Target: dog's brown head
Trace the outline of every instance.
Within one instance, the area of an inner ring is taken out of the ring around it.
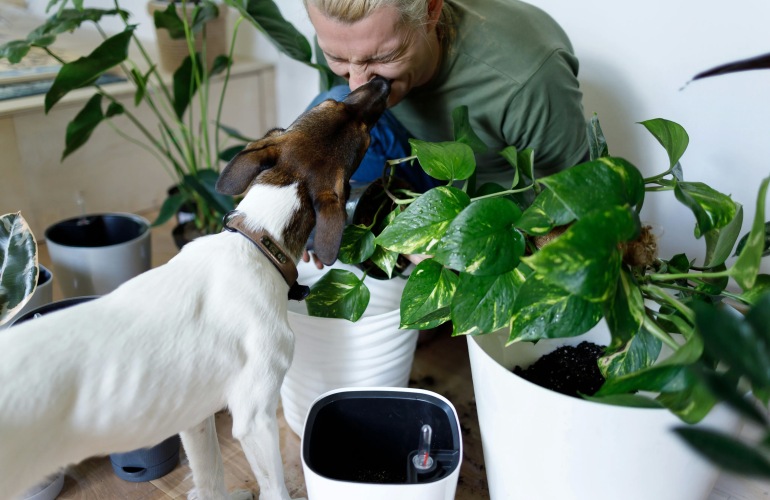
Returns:
[[[223,194],[236,195],[243,194],[253,183],[283,186],[297,184],[302,208],[286,229],[283,238],[288,250],[295,253],[301,252],[315,223],[316,229],[314,251],[321,261],[328,265],[336,260],[346,220],[345,204],[349,191],[349,180],[361,161],[369,145],[371,129],[385,110],[390,87],[389,81],[381,77],[377,77],[355,90],[340,102],[328,100],[305,112],[287,129],[274,129],[261,139],[250,144],[224,167],[216,186],[217,190]]]

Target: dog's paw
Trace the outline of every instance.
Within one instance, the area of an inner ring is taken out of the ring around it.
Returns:
[[[253,500],[253,495],[250,490],[236,490],[231,493],[229,499],[232,500]]]

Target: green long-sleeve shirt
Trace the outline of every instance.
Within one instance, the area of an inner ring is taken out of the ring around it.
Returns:
[[[480,156],[477,171],[479,184],[489,181],[504,182],[512,177],[511,166],[497,153],[509,144],[521,149],[534,148],[536,169],[543,174],[574,165],[583,158],[587,150],[586,128],[577,76],[578,64],[568,37],[556,22],[543,11],[531,5],[514,0],[446,0],[452,5],[456,24],[456,34],[445,48],[439,73],[429,84],[413,90],[391,111],[416,138],[432,141],[452,140],[451,111],[459,105],[468,105],[472,128],[490,148],[489,152]]]

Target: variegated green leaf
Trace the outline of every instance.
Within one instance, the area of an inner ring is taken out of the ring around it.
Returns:
[[[468,195],[460,190],[452,187],[440,186],[427,192],[410,204],[408,208],[398,215],[393,222],[376,237],[375,243],[389,250],[406,254],[431,254],[436,245],[445,232],[451,222],[470,202]]]
[[[331,269],[311,287],[310,293],[305,300],[310,316],[341,318],[354,322],[360,318],[368,305],[370,297],[370,292],[364,283],[354,273],[339,269]]]
[[[450,304],[455,291],[458,278],[455,274],[432,259],[425,259],[411,273],[401,297],[401,328],[412,328],[427,329],[435,327],[450,319]]]
[[[587,300],[599,302],[604,301],[614,293],[620,269],[621,255],[618,244],[632,239],[638,234],[639,222],[635,213],[623,208],[617,207],[607,210],[594,212],[577,221],[555,240],[531,256],[521,258],[534,270],[550,282],[573,294],[580,296]]]
[[[6,322],[23,308],[35,290],[39,270],[36,240],[27,223],[19,212],[0,216],[0,326]]]
[[[436,247],[435,259],[446,266],[459,271],[482,276],[492,276],[506,273],[516,268],[525,249],[525,241],[523,235],[514,228],[514,224],[522,214],[519,208],[510,200],[503,198],[488,198],[473,202],[460,213],[452,222],[440,242]]]
[[[347,225],[343,232],[338,258],[342,262],[348,264],[358,264],[369,258],[375,252],[374,235],[369,228],[358,225]]]
[[[761,183],[756,203],[756,209],[755,216],[750,233],[743,248],[734,265],[730,270],[731,275],[745,292],[753,286],[758,274],[765,245],[766,238],[765,227],[765,210],[768,185],[770,182],[770,177],[766,177]]]
[[[518,289],[524,281],[523,275],[517,269],[507,273],[495,276],[476,276],[461,272],[451,305],[451,317],[453,325],[453,335],[475,335],[494,332],[506,326],[510,322],[514,309],[514,303]]]
[[[488,149],[486,145],[478,136],[472,128],[470,124],[469,113],[468,107],[464,105],[456,108],[452,111],[452,116],[454,131],[454,137],[455,141],[467,144],[476,153],[484,153]]]
[[[696,218],[696,225],[694,231],[695,238],[699,238],[710,231],[723,228],[732,222],[736,216],[737,204],[727,196],[700,182],[676,182],[674,191],[676,198],[693,212]]]
[[[528,277],[520,288],[515,300],[509,343],[520,341],[533,341],[549,338],[564,338],[577,336],[586,332],[596,325],[602,316],[601,306],[570,294],[558,287],[547,283],[536,274]]]

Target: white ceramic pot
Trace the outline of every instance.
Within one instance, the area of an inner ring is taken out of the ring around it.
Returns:
[[[89,215],[63,220],[52,225],[45,232],[46,243],[56,276],[57,283],[65,298],[84,296],[104,295],[112,291],[126,281],[151,268],[151,234],[149,221],[137,215],[122,213],[109,213]]]
[[[417,389],[375,387],[336,390],[325,394],[316,399],[311,406],[302,437],[302,466],[309,500],[365,499],[370,500],[454,500],[462,459],[462,441],[459,421],[455,408],[447,399],[433,392]],[[424,425],[431,426],[430,466],[423,471],[409,465],[419,446],[421,431]]]
[[[284,415],[290,427],[296,434],[301,435],[308,409],[317,397],[331,390],[346,387],[407,387],[418,335],[417,330],[399,330],[400,318],[400,299],[406,280],[395,278],[391,280],[367,279],[365,283],[371,291],[370,303],[364,316],[355,323],[343,319],[323,318],[309,316],[304,302],[289,301],[289,322],[295,334],[294,357],[281,389],[281,395]],[[301,262],[298,267],[300,284],[310,285],[326,273],[329,268],[318,271],[314,265]],[[351,266],[335,263],[334,268],[347,269],[361,276],[361,271]]]
[[[631,408],[600,404],[566,396],[542,388],[511,373],[514,366],[527,367],[541,356],[562,345],[575,345],[585,339],[605,346],[610,336],[603,320],[594,330],[574,339],[540,341],[535,345],[521,342],[505,348],[508,331],[467,338],[486,469],[491,499],[520,500],[702,500],[708,497],[719,474],[717,469],[700,457],[671,431],[682,422],[666,410]],[[725,407],[717,406],[699,425],[737,433],[742,425],[740,419]]]

